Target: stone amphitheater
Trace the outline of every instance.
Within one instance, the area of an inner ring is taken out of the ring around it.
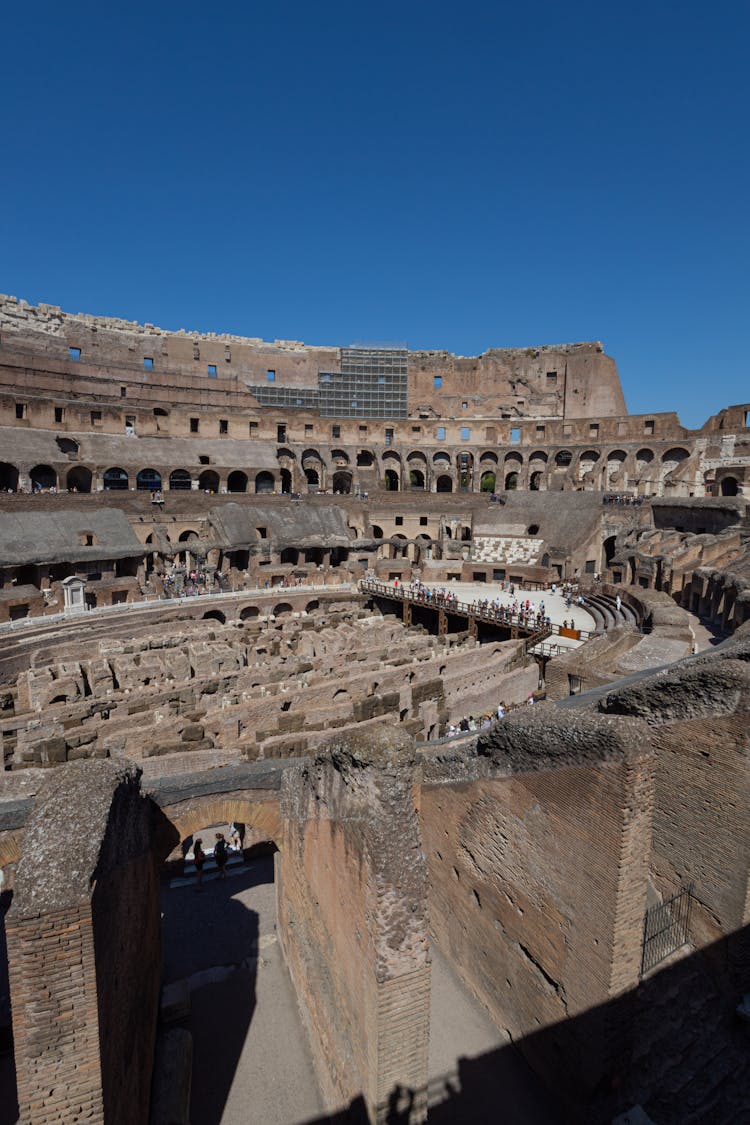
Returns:
[[[521,1053],[556,1108],[516,1120],[739,1124],[747,1120],[750,924],[750,722],[750,403],[723,407],[698,430],[683,428],[676,414],[627,415],[616,366],[598,343],[493,350],[474,358],[390,348],[316,348],[290,342],[169,331],[0,297],[0,886],[4,923],[0,968],[0,1121],[188,1122],[204,1119],[223,1120],[200,1076],[208,1065],[188,996],[176,1001],[161,918],[170,881],[191,890],[194,835],[233,822],[243,827],[235,869],[272,849],[280,962],[299,1011],[323,1120],[478,1121],[488,1097],[502,1097],[506,1059]],[[455,1076],[436,1074],[429,1052],[446,1032],[437,1023],[434,981],[443,962],[508,1046],[459,1058]],[[235,1118],[265,1120],[256,1101]],[[263,963],[253,942],[237,957]]]

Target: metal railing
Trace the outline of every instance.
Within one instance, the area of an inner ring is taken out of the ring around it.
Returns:
[[[565,629],[557,624],[539,626],[533,618],[529,620],[518,614],[513,614],[504,607],[480,606],[475,603],[464,602],[453,596],[440,594],[431,590],[409,589],[401,585],[397,587],[372,579],[362,579],[358,585],[361,592],[418,605],[476,619],[491,624],[514,627],[531,636],[539,633],[539,642],[551,635],[564,635],[574,639],[587,640],[594,635],[593,631],[582,629]]]
[[[665,902],[648,908],[645,915],[642,948],[641,975],[642,976],[686,943],[688,939],[694,884],[690,884]]]

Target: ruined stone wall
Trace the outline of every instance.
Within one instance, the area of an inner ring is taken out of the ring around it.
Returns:
[[[425,767],[427,777],[454,777],[450,782],[426,784],[422,791],[421,816],[430,875],[430,919],[436,939],[469,987],[487,1007],[496,1023],[519,1041],[537,1070],[557,1089],[593,1088],[613,1066],[617,1053],[628,1049],[627,1027],[607,1026],[605,1014],[597,1034],[576,1042],[574,1025],[558,1037],[555,1027],[561,1021],[602,1004],[637,983],[650,841],[651,779],[648,751],[639,752],[642,734],[638,727],[618,731],[609,723],[570,721],[543,706],[500,723],[481,742],[496,768],[516,771],[513,776],[494,776],[483,755],[475,764],[480,776],[470,777],[471,769],[446,762]],[[532,1035],[545,1027],[552,1029],[547,1037]]]
[[[106,762],[73,764],[52,774],[40,791],[26,830],[12,906],[6,920],[20,1119],[40,1125],[77,1120],[140,1121],[147,1120],[160,969],[159,917],[156,881],[143,852],[149,841],[149,812],[145,801],[139,797],[136,771]]]
[[[422,1093],[426,1084],[429,1029],[429,964],[426,935],[426,873],[414,803],[414,770],[407,741],[402,734],[380,730],[368,736],[359,735],[332,745],[310,768],[286,773],[282,786],[281,807],[282,824],[281,855],[277,878],[279,934],[301,1006],[311,1031],[314,1060],[328,1106],[346,1103],[362,1092],[371,1121],[386,1121],[389,1097],[398,1083]],[[423,1120],[423,1100],[419,1096],[409,1120]]]

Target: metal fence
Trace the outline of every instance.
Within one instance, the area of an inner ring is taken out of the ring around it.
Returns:
[[[642,976],[678,949],[688,940],[693,888],[692,883],[662,904],[653,906],[646,911],[643,935],[641,972]]]

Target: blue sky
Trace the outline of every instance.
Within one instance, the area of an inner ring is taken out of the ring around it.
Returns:
[[[65,308],[193,329],[329,344],[406,339],[411,348],[445,348],[467,356],[494,347],[599,339],[617,361],[630,411],[678,410],[684,423],[695,427],[724,405],[750,400],[747,352],[750,160],[748,148],[750,7],[745,3],[557,3],[325,2],[130,3],[122,6],[44,1],[5,9],[0,150],[0,290]]]

